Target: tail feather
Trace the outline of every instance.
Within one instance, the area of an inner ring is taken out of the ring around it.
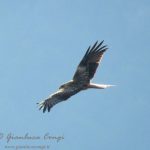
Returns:
[[[88,87],[89,88],[103,89],[108,88],[116,85],[113,85],[101,84],[90,83]]]

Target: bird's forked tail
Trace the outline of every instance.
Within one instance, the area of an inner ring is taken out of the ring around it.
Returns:
[[[103,89],[108,88],[116,85],[113,85],[101,84],[90,83],[88,87],[89,88]]]

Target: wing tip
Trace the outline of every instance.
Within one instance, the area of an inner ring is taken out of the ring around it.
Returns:
[[[92,53],[92,52],[106,51],[108,49],[108,46],[107,45],[103,45],[104,41],[103,39],[100,43],[98,42],[98,39],[92,47],[91,49],[88,50],[89,51],[88,53]],[[99,43],[99,44],[98,44]],[[103,46],[102,45],[103,45]]]
[[[51,109],[51,106],[50,106],[46,104],[46,100],[44,101],[43,101],[36,103],[39,107],[39,112],[41,109],[44,114],[46,111],[46,109],[49,113]]]

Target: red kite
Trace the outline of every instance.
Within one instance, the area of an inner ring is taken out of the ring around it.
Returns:
[[[44,113],[46,110],[50,111],[52,107],[58,103],[66,100],[77,93],[83,90],[90,89],[88,88],[104,89],[113,86],[113,85],[98,84],[92,83],[90,81],[93,77],[100,62],[103,56],[104,52],[108,49],[106,45],[102,46],[103,42],[103,41],[98,44],[98,40],[92,47],[90,45],[86,52],[84,56],[79,64],[75,73],[72,80],[60,86],[58,91],[51,95],[46,99],[43,101],[39,103],[38,103],[40,111],[42,109]]]

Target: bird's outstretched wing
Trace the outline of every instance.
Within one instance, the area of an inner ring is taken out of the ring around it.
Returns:
[[[93,77],[99,64],[99,63],[101,60],[104,52],[108,49],[106,45],[102,46],[103,42],[103,41],[98,44],[98,40],[92,47],[90,45],[86,52],[84,56],[78,66],[73,78],[73,80],[78,82],[83,81],[88,83]]]
[[[66,100],[70,97],[78,92],[78,90],[72,89],[70,86],[70,89],[66,89],[64,88],[60,89],[56,92],[48,97],[48,98],[44,100],[39,103],[37,103],[39,107],[39,111],[40,110],[42,109],[44,113],[47,109],[49,113],[51,109],[51,108],[58,103],[59,103]]]

